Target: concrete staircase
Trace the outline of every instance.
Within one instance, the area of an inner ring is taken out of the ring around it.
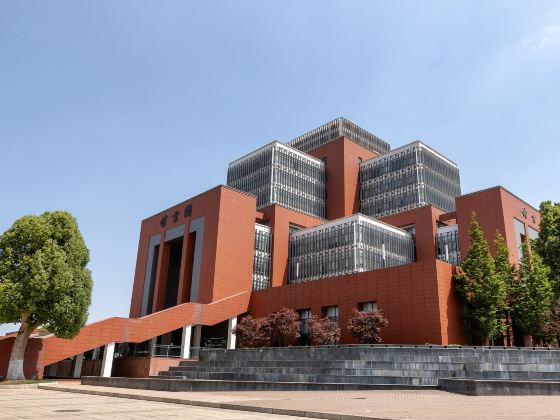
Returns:
[[[517,350],[460,348],[398,347],[348,347],[312,348],[290,349],[242,350],[236,352],[215,350],[203,352],[198,363],[182,362],[180,366],[160,373],[159,377],[189,380],[208,380],[317,383],[429,386],[437,386],[440,378],[512,379],[519,380],[547,380],[560,379],[560,352],[543,350]]]
[[[438,388],[445,382],[445,389],[453,390],[459,384],[458,393],[465,389],[473,389],[472,383],[466,387],[464,380],[510,382],[546,382],[548,387],[560,380],[560,350],[424,346],[331,346],[325,347],[303,347],[229,350],[211,349],[202,351],[198,361],[185,361],[153,378],[136,380],[125,378],[94,378],[108,385],[173,391],[250,390],[330,390],[383,389],[423,389]],[[84,383],[91,379],[84,377]],[[560,393],[560,381],[557,387]]]

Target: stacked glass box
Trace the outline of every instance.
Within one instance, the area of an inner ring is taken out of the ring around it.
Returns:
[[[299,283],[327,277],[337,276],[412,263],[415,258],[415,249],[412,235],[404,231],[361,214],[356,214],[311,228],[305,229],[290,234],[289,265],[289,283]]]
[[[253,275],[252,286],[253,290],[258,290],[270,287],[271,246],[271,236],[270,227],[259,224],[255,224],[254,256]]]
[[[280,204],[291,209],[315,216],[324,218],[326,213],[325,204],[325,166],[322,161],[283,144],[279,142],[273,142],[229,164],[228,172],[227,185],[242,191],[257,195],[257,208],[263,208],[272,204]]]
[[[460,265],[461,259],[459,246],[458,229],[457,225],[438,227],[436,230],[436,257],[439,259],[454,265]]]
[[[361,212],[370,216],[379,217],[398,213],[429,204],[448,212],[455,210],[455,197],[461,195],[459,170],[456,164],[420,141],[416,141],[408,145],[403,146],[388,153],[360,163],[361,205]]]
[[[322,146],[341,137],[345,137],[367,149],[375,152],[379,154],[387,153],[390,149],[390,145],[371,133],[363,129],[350,121],[340,117],[298,137],[286,144],[303,152],[307,152]]]

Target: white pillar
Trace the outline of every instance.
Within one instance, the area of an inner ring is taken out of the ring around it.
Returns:
[[[187,325],[183,327],[182,336],[181,352],[180,357],[185,359],[189,359],[190,355],[191,337],[192,325]]]
[[[75,356],[74,366],[73,371],[73,378],[80,378],[81,374],[82,365],[84,357],[84,353],[82,353]]]
[[[236,347],[236,335],[232,333],[237,324],[237,318],[236,316],[231,318],[228,321],[228,328],[227,345],[227,349],[235,349]]]
[[[111,377],[111,374],[114,354],[115,342],[113,342],[106,345],[104,351],[101,373],[101,377]]]

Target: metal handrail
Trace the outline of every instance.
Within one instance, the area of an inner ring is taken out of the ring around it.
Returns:
[[[159,345],[155,344],[157,345],[152,345],[151,351],[150,353],[152,357],[177,357],[177,358],[181,356],[181,345]]]

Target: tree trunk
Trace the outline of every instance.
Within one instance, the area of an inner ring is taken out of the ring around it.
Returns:
[[[528,334],[524,335],[524,346],[527,347],[533,347],[533,337],[530,335],[526,335]]]
[[[508,345],[510,346],[514,346],[513,324],[511,313],[509,313],[508,316],[508,327],[507,331],[508,337]]]
[[[29,314],[22,314],[22,321],[12,348],[8,369],[7,376],[8,380],[25,380],[24,369],[24,359],[26,347],[30,336],[34,329],[34,327],[29,322]]]

